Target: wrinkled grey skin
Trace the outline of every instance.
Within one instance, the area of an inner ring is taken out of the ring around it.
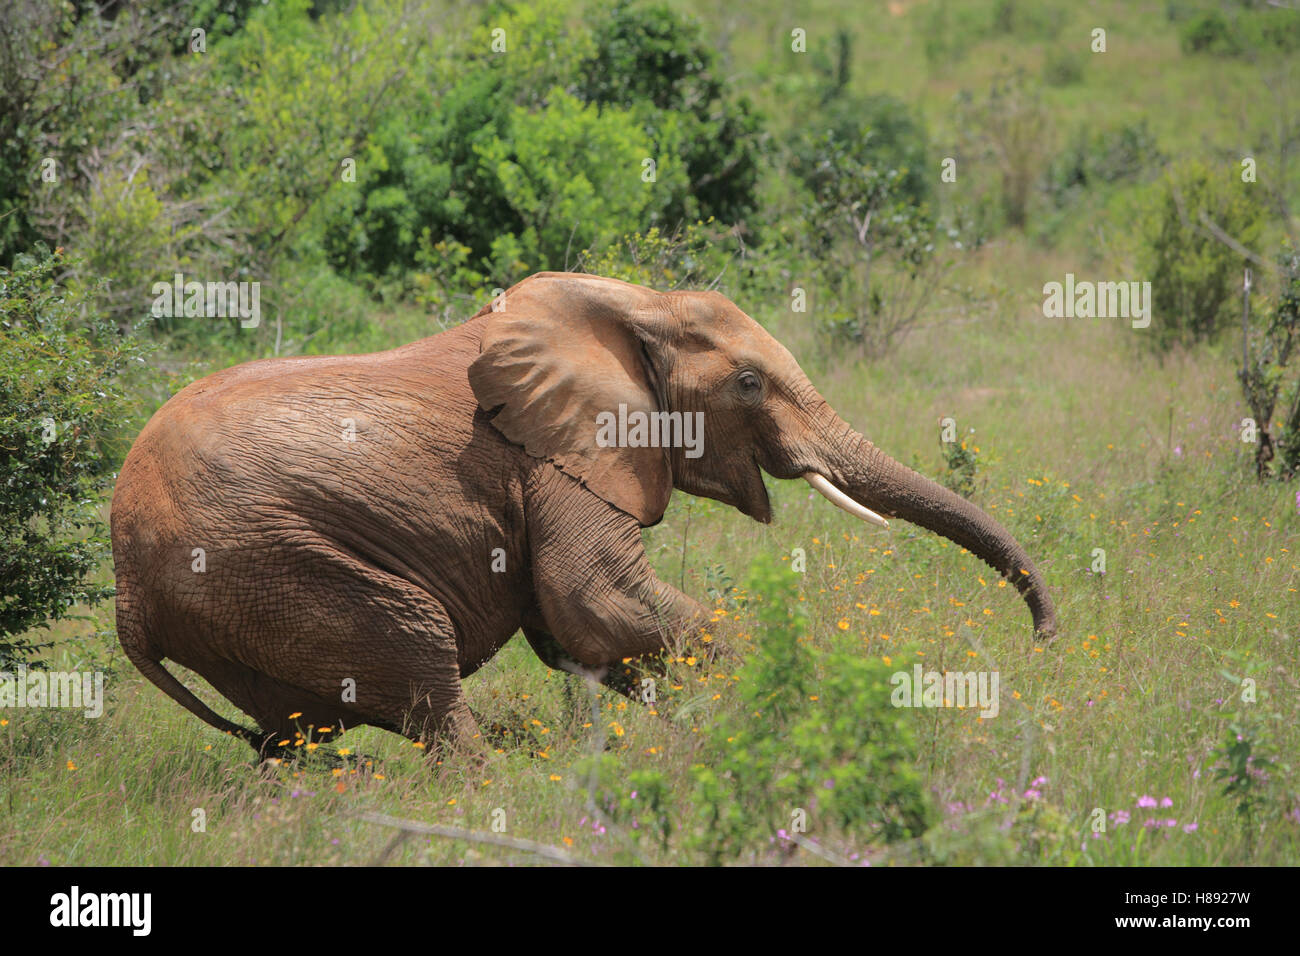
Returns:
[[[1055,636],[1055,610],[1041,575],[1012,535],[973,504],[895,462],[847,425],[820,396],[788,351],[730,301],[715,293],[667,293],[593,276],[541,273],[509,289],[502,310],[485,309],[460,327],[391,351],[362,355],[262,360],[218,372],[181,390],[147,423],[123,465],[111,509],[119,637],[128,656],[154,683],[212,726],[237,734],[266,754],[298,727],[340,729],[368,723],[420,740],[478,736],[460,684],[521,629],[546,663],[603,675],[623,659],[654,653],[696,629],[705,613],[700,604],[655,576],[642,549],[641,528],[659,522],[673,488],[722,501],[765,523],[772,515],[760,468],[779,480],[817,473],[867,508],[929,528],[970,550],[1013,582],[1029,606],[1039,638]],[[598,414],[629,410],[704,412],[703,455],[688,459],[684,449],[602,447],[596,442]],[[249,730],[213,713],[161,665],[168,658],[197,672],[260,726]]]

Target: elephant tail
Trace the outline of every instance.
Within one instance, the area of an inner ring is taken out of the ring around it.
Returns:
[[[162,665],[160,660],[155,659],[139,648],[123,642],[125,652],[134,665],[156,686],[196,716],[217,729],[243,739],[260,752],[263,746],[265,735],[257,731],[234,723],[224,718],[211,709]]]

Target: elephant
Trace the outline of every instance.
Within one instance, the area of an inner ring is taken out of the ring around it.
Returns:
[[[765,524],[773,515],[763,478],[804,479],[839,507],[878,526],[895,517],[936,532],[968,550],[1013,583],[1028,606],[1038,639],[1056,636],[1056,612],[1044,578],[1016,539],[997,521],[966,499],[891,459],[837,416],[784,346],[729,299],[714,291],[664,291],[586,274],[542,272],[520,281],[460,326],[391,350],[371,354],[269,358],[241,364],[193,382],[164,403],[139,434],[120,469],[111,508],[117,627],[124,653],[149,680],[208,724],[244,739],[265,758],[304,725],[323,735],[366,723],[439,747],[474,741],[479,733],[461,684],[520,631],[546,665],[606,679],[625,659],[648,659],[697,633],[709,619],[704,606],[655,575],[643,548],[641,529],[660,522],[673,489],[718,500]],[[254,730],[219,716],[162,665],[166,659],[194,671],[258,724]]]

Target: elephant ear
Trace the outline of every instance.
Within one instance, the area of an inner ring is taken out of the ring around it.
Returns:
[[[660,521],[673,488],[667,448],[609,446],[609,421],[618,421],[621,405],[630,417],[634,412],[651,413],[660,410],[653,374],[630,312],[555,291],[554,295],[507,292],[507,308],[485,316],[480,354],[468,368],[469,381],[479,405],[487,412],[496,411],[492,424],[509,440],[523,447],[529,455],[549,461],[646,527]]]

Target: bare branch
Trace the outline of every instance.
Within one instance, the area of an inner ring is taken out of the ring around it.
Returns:
[[[1174,183],[1172,191],[1179,217],[1184,227],[1194,230],[1227,246],[1248,260],[1275,273],[1279,271],[1277,265],[1254,252],[1231,236],[1209,217],[1204,209],[1199,212],[1199,223],[1193,223],[1188,215],[1180,189]]]
[[[499,846],[532,854],[566,865],[585,866],[599,865],[592,861],[581,858],[555,847],[529,840],[509,837],[493,833],[452,826],[425,823],[398,818],[374,812],[366,812],[358,815],[363,821],[394,828],[404,832],[441,837],[449,839]]]

